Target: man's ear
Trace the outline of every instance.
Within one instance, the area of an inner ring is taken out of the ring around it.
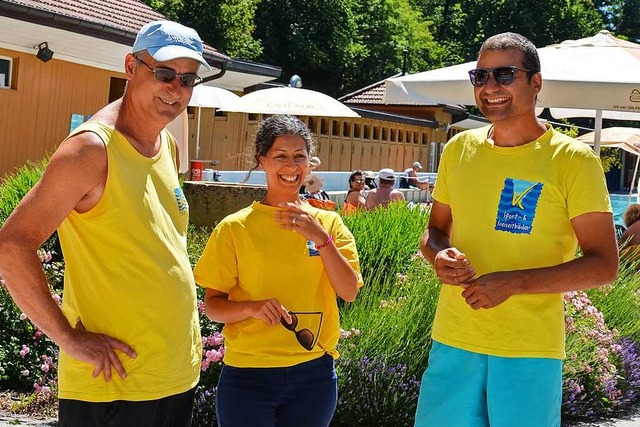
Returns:
[[[531,78],[531,81],[536,94],[540,92],[542,88],[542,77],[540,72],[537,72],[539,73],[535,73]]]
[[[137,60],[135,56],[131,53],[128,53],[126,57],[125,58],[125,72],[127,80],[130,80],[133,76],[134,70],[137,66]]]

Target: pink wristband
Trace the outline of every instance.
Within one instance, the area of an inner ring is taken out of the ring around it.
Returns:
[[[322,249],[323,248],[329,245],[333,242],[333,235],[331,234],[330,233],[329,237],[326,242],[323,243],[319,245],[316,245],[316,250]]]

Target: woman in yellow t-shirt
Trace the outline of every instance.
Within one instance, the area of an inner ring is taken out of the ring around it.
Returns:
[[[216,412],[220,427],[267,426],[328,426],[337,404],[337,379],[334,368],[339,331],[337,297],[353,302],[362,283],[354,238],[336,212],[317,209],[300,199],[298,191],[309,171],[309,156],[312,149],[312,137],[306,126],[294,116],[270,116],[259,126],[255,143],[254,169],[264,169],[268,192],[263,200],[226,217],[214,230],[194,272],[197,283],[206,288],[205,306],[209,319],[224,323],[225,350],[224,363],[216,394]]]

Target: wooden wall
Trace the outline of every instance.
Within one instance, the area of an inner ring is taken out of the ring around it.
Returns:
[[[445,143],[448,137],[443,129],[430,128],[365,118],[345,119],[303,116],[301,118],[315,135],[317,143],[315,154],[322,160],[321,171],[349,171],[357,169],[376,171],[388,167],[400,172],[411,166],[414,161],[419,160],[424,167],[423,172],[436,172],[429,169],[431,142]],[[200,159],[212,160],[217,162],[212,168],[220,170],[247,170],[253,165],[245,160],[251,153],[255,131],[263,115],[236,113],[214,113],[214,109],[204,108],[200,112]],[[190,159],[196,159],[196,141],[198,125],[198,109],[189,107],[189,135]],[[443,113],[438,120],[450,122],[451,118],[449,114]]]
[[[121,74],[54,59],[44,64],[33,55],[0,48],[0,56],[13,57],[13,83],[11,89],[0,89],[0,181],[5,174],[13,171],[29,160],[36,161],[42,158],[45,153],[52,153],[60,142],[69,134],[71,114],[91,115],[108,103],[111,77],[125,77]]]

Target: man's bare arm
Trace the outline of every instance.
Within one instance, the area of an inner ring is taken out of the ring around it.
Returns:
[[[38,249],[72,210],[87,211],[96,204],[100,197],[107,175],[107,159],[105,145],[93,133],[83,133],[64,142],[52,157],[41,179],[25,197],[6,221],[0,232],[0,271],[8,289],[19,308],[46,334],[64,350],[74,357],[95,365],[94,377],[103,372],[106,379],[110,379],[112,365],[122,377],[126,373],[112,349],[118,349],[133,357],[135,353],[125,344],[106,336],[85,331],[81,322],[71,326],[52,297],[37,253]]]
[[[615,280],[618,268],[618,253],[613,223],[612,214],[608,213],[595,212],[578,216],[571,221],[582,252],[583,256],[556,266],[533,269],[490,273],[477,279],[463,292],[463,296],[473,308],[491,308],[497,306],[511,296],[517,294],[559,293],[589,289],[609,283]]]
[[[435,200],[430,212],[429,223],[420,242],[421,254],[433,265],[438,277],[443,284],[456,285],[461,285],[466,283],[473,278],[475,274],[475,270],[464,253],[460,252],[457,248],[451,246],[450,237],[453,221],[450,207]]]

